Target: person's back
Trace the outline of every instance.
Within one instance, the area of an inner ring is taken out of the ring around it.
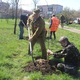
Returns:
[[[58,29],[59,24],[60,22],[58,18],[56,17],[55,17],[54,13],[51,19],[51,23],[49,29],[50,27],[50,39],[52,39],[52,32],[54,36],[54,41],[56,38],[56,34],[55,33]]]
[[[25,26],[27,22],[28,16],[24,15],[21,15],[20,18],[20,24],[21,26]]]
[[[57,17],[53,17],[51,18],[52,22],[51,31],[56,31],[58,28],[60,22],[58,18]]]

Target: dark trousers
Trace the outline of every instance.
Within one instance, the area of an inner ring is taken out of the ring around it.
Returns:
[[[50,39],[52,39],[52,32],[54,36],[54,41],[56,38],[56,36],[55,31],[51,31],[50,34]]]
[[[47,53],[45,43],[44,38],[36,38],[38,39],[34,39],[31,41],[32,49],[33,51],[33,48],[36,42],[38,41],[41,47],[42,54],[42,58],[45,59],[47,59]],[[30,48],[29,46],[28,54],[30,54]]]
[[[24,27],[20,25],[19,28],[20,28],[19,39],[23,39]]]
[[[58,69],[63,72],[68,73],[72,75],[73,75],[77,73],[77,67],[75,67],[75,66],[62,63],[58,63],[57,66]]]
[[[61,23],[61,27],[63,28],[64,27],[64,23]]]

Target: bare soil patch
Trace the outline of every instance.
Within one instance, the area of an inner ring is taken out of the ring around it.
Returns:
[[[28,65],[27,64],[24,68],[24,71],[29,72],[39,71],[42,72],[43,75],[47,74],[51,74],[54,73],[59,74],[61,72],[59,71],[58,71],[56,67],[57,63],[59,63],[59,61],[51,60],[37,59],[36,61],[35,59],[35,64],[36,64],[35,66],[33,62],[29,62]]]

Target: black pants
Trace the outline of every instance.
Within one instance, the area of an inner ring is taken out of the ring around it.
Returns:
[[[72,65],[62,64],[64,63],[58,63],[57,65],[57,69],[58,69],[63,72],[69,73],[69,74],[73,75],[77,73],[77,67]]]
[[[56,36],[55,31],[51,31],[50,34],[50,39],[52,39],[52,32],[54,36],[54,41],[56,38]]]

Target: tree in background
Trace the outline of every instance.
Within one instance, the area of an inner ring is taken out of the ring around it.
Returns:
[[[80,10],[76,11],[77,10],[70,10],[70,8],[66,7],[67,8],[63,8],[65,9],[60,13],[57,15],[60,19],[61,14],[63,14],[64,15],[66,20],[66,24],[73,23],[71,22],[80,16]]]
[[[37,7],[37,3],[40,1],[38,0],[33,0],[34,6],[35,8],[34,9],[38,8]]]
[[[17,16],[18,6],[19,0],[15,0],[15,5],[16,3],[15,8],[16,8],[15,19],[14,30],[14,34],[16,34],[16,30],[17,22]]]

